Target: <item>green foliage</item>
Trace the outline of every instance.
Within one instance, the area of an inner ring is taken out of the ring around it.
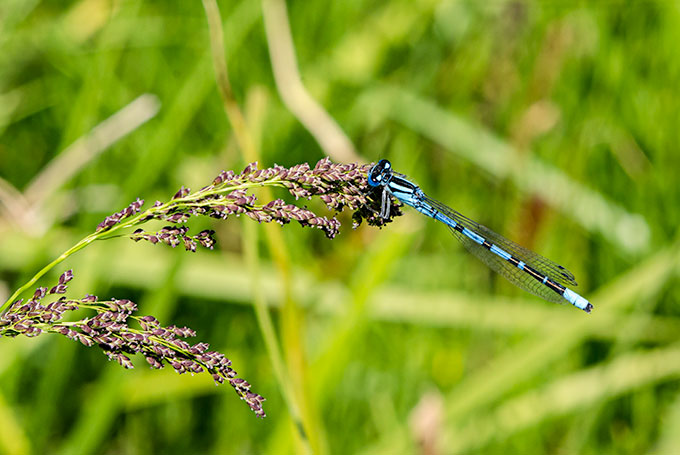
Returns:
[[[444,227],[411,211],[380,230],[364,225],[353,231],[347,214],[337,238],[288,224],[279,235],[281,251],[271,251],[264,225],[249,233],[237,221],[192,221],[191,230],[216,229],[217,249],[189,255],[120,238],[95,243],[70,258],[45,281],[52,282],[67,268],[77,273],[71,292],[135,300],[144,314],[153,314],[165,325],[190,326],[231,360],[266,401],[267,418],[259,421],[228,389],[214,387],[211,379],[149,370],[139,358],[130,372],[103,361],[102,354],[57,337],[0,339],[0,453],[300,453],[298,417],[317,453],[425,453],[433,443],[436,453],[672,454],[680,452],[680,364],[678,292],[680,201],[676,172],[680,166],[678,115],[680,11],[675,2],[578,2],[430,0],[377,2],[308,0],[287,5],[302,81],[315,99],[336,119],[367,163],[385,157],[432,195],[473,219],[571,269],[595,309],[590,317],[571,307],[549,304],[515,289],[465,252]],[[27,197],[11,196],[0,221],[0,276],[6,296],[94,228],[104,218],[138,198],[168,200],[181,185],[199,190],[223,169],[241,170],[244,164],[215,82],[206,14],[200,2],[152,2],[4,0],[0,12],[0,176]],[[230,83],[260,150],[261,167],[319,161],[325,155],[313,137],[284,105],[275,85],[262,15],[269,2],[220,1]],[[64,168],[70,175],[40,200],[31,182],[59,155],[141,94],[150,94],[147,117],[83,165]],[[292,390],[283,392],[252,302],[267,304],[273,315]],[[34,214],[22,209],[35,200],[41,203]],[[326,214],[323,205],[309,202],[316,213]],[[244,252],[244,239],[259,245]]]

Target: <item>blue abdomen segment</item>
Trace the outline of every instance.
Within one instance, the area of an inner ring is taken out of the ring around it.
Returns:
[[[587,300],[575,292],[568,288],[565,288],[563,295],[564,298],[573,305],[589,313],[593,307],[591,303]]]
[[[490,251],[504,259],[509,261],[510,260],[512,256],[507,252],[498,247],[494,244],[491,245]],[[523,269],[523,264],[520,268],[519,262],[517,265],[518,268]]]

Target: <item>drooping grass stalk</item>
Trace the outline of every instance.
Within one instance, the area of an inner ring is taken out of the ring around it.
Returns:
[[[288,168],[278,166],[258,170],[256,163],[251,163],[239,174],[223,170],[210,184],[195,193],[183,187],[166,203],[157,202],[142,212],[143,201],[138,199],[124,209],[105,218],[92,234],[88,235],[39,271],[27,282],[18,288],[3,306],[0,318],[0,336],[35,336],[44,333],[59,333],[89,346],[97,345],[112,359],[129,369],[133,366],[126,354],[142,353],[154,369],[169,363],[178,373],[208,371],[218,383],[227,381],[258,416],[265,417],[262,407],[263,397],[250,391],[250,385],[229,368],[230,362],[221,354],[207,351],[207,343],[192,345],[175,338],[195,335],[190,329],[162,328],[153,316],[138,317],[133,315],[137,305],[127,300],[98,302],[90,296],[80,299],[59,298],[50,302],[42,302],[43,297],[64,294],[73,274],[69,271],[62,274],[57,285],[48,291],[45,287],[38,288],[26,303],[20,297],[44,275],[73,254],[97,240],[126,236],[135,241],[145,240],[154,244],[163,243],[173,247],[183,245],[186,250],[195,252],[198,246],[212,249],[215,243],[212,230],[205,230],[191,236],[185,223],[193,216],[206,216],[223,220],[242,214],[258,222],[286,224],[294,220],[302,225],[321,229],[332,240],[341,225],[337,219],[318,215],[307,208],[274,199],[265,204],[258,204],[256,196],[248,191],[255,188],[282,187],[298,199],[318,197],[332,210],[339,211],[346,207],[354,211],[355,225],[365,219],[369,224],[381,226],[387,222],[378,215],[378,204],[367,189],[366,176],[367,166],[352,164],[340,165],[323,158],[313,169],[305,163]],[[282,367],[281,356],[272,323],[261,301],[255,312],[271,356],[275,359],[274,365],[294,418],[300,415]],[[73,322],[61,322],[64,311],[86,308],[98,312],[95,317]],[[155,232],[146,231],[139,226],[154,220],[173,223]],[[127,319],[139,322],[142,331],[127,326]],[[257,261],[257,251],[250,251],[249,262]],[[392,216],[400,214],[396,209]],[[301,431],[305,445],[307,440]]]
[[[182,339],[196,336],[196,332],[187,327],[162,326],[154,316],[136,316],[137,305],[128,299],[101,301],[93,294],[77,299],[68,299],[61,295],[66,294],[69,282],[73,279],[73,272],[69,270],[61,275],[57,284],[50,289],[43,287],[37,288],[32,297],[25,303],[21,300],[13,303],[9,310],[0,316],[0,336],[13,337],[20,335],[34,337],[46,333],[60,334],[89,347],[98,346],[110,360],[114,360],[126,369],[134,368],[129,355],[141,353],[152,368],[159,369],[169,365],[178,373],[209,373],[217,384],[228,383],[259,417],[266,417],[262,404],[266,400],[261,396],[250,391],[250,384],[242,378],[231,368],[231,361],[224,355],[215,351],[210,351],[208,343],[201,342],[192,345]],[[63,321],[65,313],[80,309],[86,309],[96,312],[96,316],[74,321]],[[129,327],[128,322],[135,322],[140,328]]]

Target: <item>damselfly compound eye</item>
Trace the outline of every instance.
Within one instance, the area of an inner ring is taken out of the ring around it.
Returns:
[[[384,174],[389,171],[391,165],[389,161],[383,159],[378,162],[368,173],[368,181],[369,185],[373,186],[377,186],[381,185],[384,179]]]

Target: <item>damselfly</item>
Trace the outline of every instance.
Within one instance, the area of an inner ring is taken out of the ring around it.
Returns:
[[[381,217],[388,218],[390,210],[390,195],[427,216],[444,223],[463,244],[469,252],[476,256],[492,269],[520,288],[552,302],[561,303],[566,301],[588,313],[593,309],[592,304],[567,286],[577,286],[573,274],[563,267],[509,240],[464,216],[458,212],[429,197],[415,184],[407,179],[404,175],[394,172],[389,161],[382,159],[368,173],[368,185],[382,188]]]

